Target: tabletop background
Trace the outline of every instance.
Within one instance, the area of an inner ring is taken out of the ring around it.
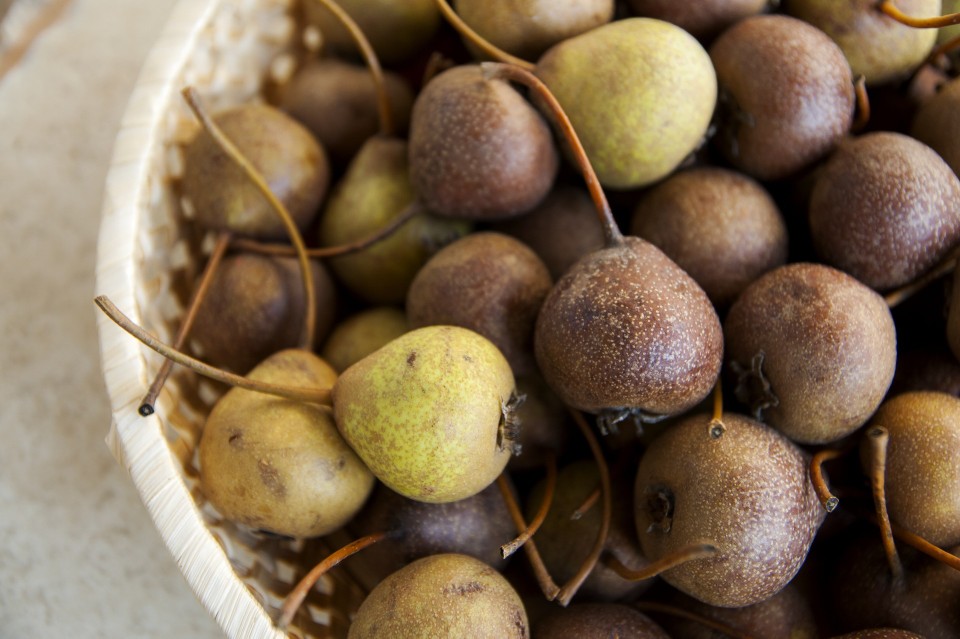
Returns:
[[[96,245],[105,177],[120,120],[144,59],[165,24],[175,0],[18,0],[7,13],[7,28],[0,33],[0,69],[11,44],[9,29],[25,4],[49,10],[49,22],[14,65],[0,76],[0,387],[0,637],[182,637],[199,638],[223,636],[192,593],[163,544],[124,470],[115,462],[103,441],[110,423],[109,403],[101,376],[93,299]],[[1,16],[11,0],[0,0]]]

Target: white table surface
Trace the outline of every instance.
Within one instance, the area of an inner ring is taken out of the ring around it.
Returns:
[[[93,300],[95,255],[103,185],[118,125],[143,60],[162,28],[175,0],[73,0],[56,22],[37,39],[17,66],[0,80],[0,400],[0,637],[146,637],[222,637],[221,632],[193,595],[158,536],[124,470],[112,458],[103,440],[110,422],[108,403],[100,372]]]

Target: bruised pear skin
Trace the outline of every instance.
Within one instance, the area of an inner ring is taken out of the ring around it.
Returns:
[[[316,404],[285,399],[234,387],[226,393],[213,408],[206,422],[199,446],[200,480],[203,493],[224,517],[257,529],[297,538],[306,538],[327,534],[345,525],[362,507],[374,484],[374,477],[339,434],[328,409]],[[270,356],[248,374],[250,379],[292,386],[330,388],[336,379],[336,372],[319,357],[301,349],[288,349]]]
[[[522,601],[508,581],[494,569],[481,561],[462,554],[438,554],[418,560],[387,577],[371,592],[358,609],[348,634],[348,639],[410,639],[424,637],[469,637],[479,639],[525,639],[529,637],[528,620]]]
[[[379,480],[398,493],[411,499],[433,503],[456,501],[475,494],[493,482],[506,465],[512,452],[515,384],[513,374],[504,356],[489,340],[467,329],[451,326],[431,326],[408,332],[344,371],[333,388],[334,416],[342,435]]]
[[[716,557],[690,561],[663,572],[662,578],[676,588],[707,604],[724,607],[741,607],[761,602],[783,589],[800,569],[825,515],[809,477],[807,455],[779,432],[744,416],[724,412],[722,430],[713,425],[709,414],[693,415],[670,427],[654,440],[639,462],[635,486],[635,515],[642,551],[653,562],[690,543],[710,543],[718,549]]]
[[[691,408],[709,394],[721,369],[723,341],[719,318],[705,293],[690,276],[653,245],[639,238],[625,237],[623,245],[597,251],[578,261],[556,284],[542,305],[535,330],[535,355],[544,378],[557,395],[570,406],[593,413],[626,411],[652,415],[672,415]]]

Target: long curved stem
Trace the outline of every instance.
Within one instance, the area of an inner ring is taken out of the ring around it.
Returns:
[[[228,385],[285,398],[331,406],[331,388],[321,389],[280,385],[254,380],[227,372],[190,357],[156,339],[119,310],[106,296],[99,296],[94,299],[97,306],[121,328],[136,338],[148,347],[176,363],[187,367],[201,375]]]
[[[895,5],[894,0],[881,0],[877,8],[889,17],[904,25],[916,28],[940,28],[960,24],[960,13],[956,13],[926,18],[917,18],[904,13]]]
[[[567,606],[577,591],[593,569],[602,554],[609,532],[612,515],[612,489],[609,469],[607,465],[601,448],[588,423],[579,411],[571,408],[570,412],[575,422],[586,440],[597,463],[600,477],[602,504],[601,524],[593,548],[575,575],[563,586],[558,594],[557,599],[561,605]]]
[[[409,205],[397,216],[384,226],[365,237],[355,241],[335,246],[308,249],[307,253],[310,258],[317,259],[324,259],[343,256],[364,250],[388,237],[415,216],[425,211],[419,201],[415,201]],[[261,242],[247,238],[237,237],[232,241],[232,246],[237,249],[265,255],[290,257],[297,255],[294,247],[285,244]]]
[[[280,218],[297,253],[304,291],[305,315],[301,346],[305,350],[312,350],[316,323],[316,296],[311,269],[306,252],[306,247],[299,229],[284,205],[272,191],[259,171],[250,163],[239,149],[210,117],[203,108],[196,90],[192,87],[185,87],[181,93],[185,100],[206,131],[210,134],[231,160],[235,162],[268,201]]]
[[[173,347],[178,350],[182,350],[195,321],[200,304],[204,300],[218,268],[230,245],[232,235],[228,230],[219,234],[215,245],[205,266],[199,282],[192,295],[175,337]],[[154,413],[154,404],[172,369],[173,361],[165,358],[147,393],[141,401],[138,411],[142,416],[148,416]]]
[[[516,65],[532,72],[536,68],[535,64],[512,55],[495,46],[476,32],[460,18],[446,0],[436,0],[436,4],[445,18],[461,36],[476,46],[486,55],[501,62]]]
[[[548,602],[555,600],[560,590],[547,569],[537,549],[534,541],[530,539],[523,547],[535,577]],[[510,516],[519,533],[528,527],[513,493],[505,472],[497,477],[497,484]]]
[[[373,78],[377,98],[381,135],[390,136],[395,134],[395,124],[381,64],[371,44],[354,20],[333,0],[314,0],[331,12],[346,29],[358,47]]]
[[[486,62],[481,64],[485,77],[492,79],[496,78],[518,82],[528,87],[540,97],[549,109],[553,118],[573,152],[574,158],[584,178],[604,230],[606,246],[611,247],[623,245],[624,239],[617,225],[605,194],[589,159],[571,122],[560,104],[546,85],[528,70],[515,65]]]
[[[640,581],[650,579],[659,575],[665,571],[689,561],[714,557],[718,553],[718,549],[711,543],[692,543],[684,546],[656,561],[650,563],[639,569],[630,569],[621,562],[614,556],[608,554],[605,558],[604,563],[625,580],[632,581]]]
[[[325,558],[306,574],[296,585],[287,596],[282,607],[277,627],[283,629],[288,626],[307,595],[321,577],[344,560],[366,548],[380,541],[388,536],[389,532],[379,532],[362,537],[347,544]]]
[[[903,576],[903,567],[896,549],[885,497],[885,469],[889,436],[887,429],[881,426],[874,426],[869,429],[867,433],[870,455],[870,476],[872,490],[877,517],[881,531],[881,537],[885,553],[887,557],[891,572],[895,580],[900,580]]]
[[[511,556],[531,538],[541,526],[547,515],[552,504],[555,491],[557,476],[557,467],[556,456],[553,451],[548,451],[546,460],[547,474],[543,498],[536,514],[527,527],[513,540],[499,547],[503,558]]]

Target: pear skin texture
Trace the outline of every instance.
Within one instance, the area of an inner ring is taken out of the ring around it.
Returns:
[[[314,218],[329,186],[330,170],[326,152],[303,125],[276,108],[259,104],[247,104],[220,112],[213,119],[223,132],[262,175],[272,191],[285,206],[299,228],[303,230]],[[197,223],[206,229],[229,230],[241,235],[267,240],[287,239],[288,234],[280,218],[254,184],[220,148],[209,133],[201,130],[184,149],[185,168],[181,184],[184,195],[192,205]]]
[[[322,246],[336,246],[365,238],[385,226],[414,201],[415,194],[408,178],[407,145],[402,139],[377,137],[370,140],[362,147],[333,192],[320,221],[319,237]],[[435,249],[467,233],[470,227],[465,221],[443,219],[426,214],[418,214],[387,237],[360,251],[332,259],[328,263],[339,281],[352,291],[370,302],[385,304],[403,302],[410,284],[418,271]]]
[[[913,28],[899,23],[878,10],[876,0],[788,0],[785,4],[788,13],[824,31],[842,50],[855,76],[863,75],[868,85],[879,85],[902,79],[923,62],[935,44],[938,30]],[[940,16],[941,0],[897,0],[896,7],[908,15],[920,17]]]
[[[941,392],[912,392],[899,395],[883,403],[871,421],[872,425],[885,427],[889,433],[885,481],[886,500],[891,520],[942,548],[960,544],[960,430],[960,399]]]
[[[724,325],[727,354],[732,371],[737,375],[737,397],[751,408],[752,415],[775,428],[794,441],[807,444],[823,444],[839,440],[862,426],[879,406],[891,384],[896,365],[896,331],[890,311],[882,297],[847,274],[822,264],[793,263],[771,271],[750,285],[731,308]]]
[[[544,379],[564,402],[578,409],[596,413],[607,410],[636,409],[648,414],[665,415],[677,414],[691,408],[709,394],[719,374],[723,353],[723,338],[719,320],[707,296],[695,281],[655,246],[639,238],[627,236],[625,245],[595,252],[577,262],[556,284],[542,305],[535,330],[535,355]]]
[[[875,290],[888,290],[911,282],[945,258],[960,240],[960,179],[934,150],[909,136],[892,132],[875,132],[844,141],[822,167],[814,184],[809,203],[809,224],[815,248],[823,261],[850,274]]]
[[[348,639],[401,639],[453,637],[470,637],[476,639],[529,639],[528,619],[521,599],[510,583],[495,570],[479,560],[460,554],[439,554],[417,560],[383,580],[362,603],[348,632]]]
[[[574,605],[568,608],[555,608],[548,617],[538,622],[534,630],[533,639],[582,639],[594,637],[601,638],[662,639],[671,638],[660,626],[647,616],[627,605],[612,603],[585,603]]]
[[[329,409],[318,405],[279,398],[261,393],[236,388],[229,391],[215,405],[206,422],[199,447],[202,492],[224,517],[256,529],[297,538],[308,538],[326,534],[341,527],[359,511],[374,486],[374,477],[339,435]],[[274,354],[252,370],[249,378],[274,383],[321,388],[332,386],[336,379],[336,372],[319,358],[303,350],[291,349]]]
[[[559,166],[559,156],[548,124],[536,109],[506,81],[485,79],[479,65],[462,65],[447,70],[430,81],[416,98],[411,119],[409,148],[411,181],[423,202],[430,211],[442,216],[478,220],[504,219],[527,212],[540,203],[552,188]]]
[[[333,328],[321,352],[322,358],[338,371],[343,371],[409,330],[406,314],[398,308],[387,306],[368,308],[346,318]]]
[[[430,41],[440,24],[441,16],[435,0],[338,0],[338,4],[354,21],[370,42],[379,59],[386,64],[398,63],[408,59],[422,48],[426,42]],[[341,53],[357,53],[355,41],[339,20],[327,9],[318,2],[308,2],[303,5],[307,22],[320,30],[325,45]]]
[[[549,87],[569,117],[602,184],[615,189],[637,188],[654,182],[668,175],[701,143],[711,120],[717,97],[717,82],[713,67],[705,50],[693,37],[678,27],[663,21],[645,18],[631,18],[613,22],[562,42],[548,50],[537,63],[536,75]]]
[[[709,414],[694,415],[670,427],[653,442],[640,460],[635,485],[636,526],[644,554],[653,562],[689,543],[711,543],[719,550],[715,557],[686,562],[661,574],[663,580],[702,602],[721,607],[742,607],[768,599],[787,585],[801,567],[825,514],[809,478],[808,459],[801,449],[775,430],[746,417],[725,412],[722,419],[726,429],[715,438]]]
[[[915,117],[911,131],[911,135],[932,148],[943,158],[956,174],[960,176],[960,79],[954,79],[946,84],[932,97],[922,105]]]
[[[664,20],[681,27],[701,41],[710,40],[732,24],[749,16],[762,13],[770,7],[770,0],[699,0],[695,2],[678,2],[674,0],[628,0],[628,4],[636,15]]]
[[[489,340],[467,329],[449,326],[432,326],[410,331],[343,372],[333,390],[335,420],[344,438],[379,479],[394,491],[415,500],[438,504],[467,498],[491,484],[506,466],[512,451],[510,404],[515,391],[514,376],[505,358]]]
[[[453,5],[460,18],[482,37],[502,50],[526,60],[535,60],[548,48],[559,42],[610,22],[614,15],[615,5],[614,0],[513,0],[501,3],[492,3],[485,0],[454,0]],[[466,41],[468,49],[478,58],[478,51]]]

